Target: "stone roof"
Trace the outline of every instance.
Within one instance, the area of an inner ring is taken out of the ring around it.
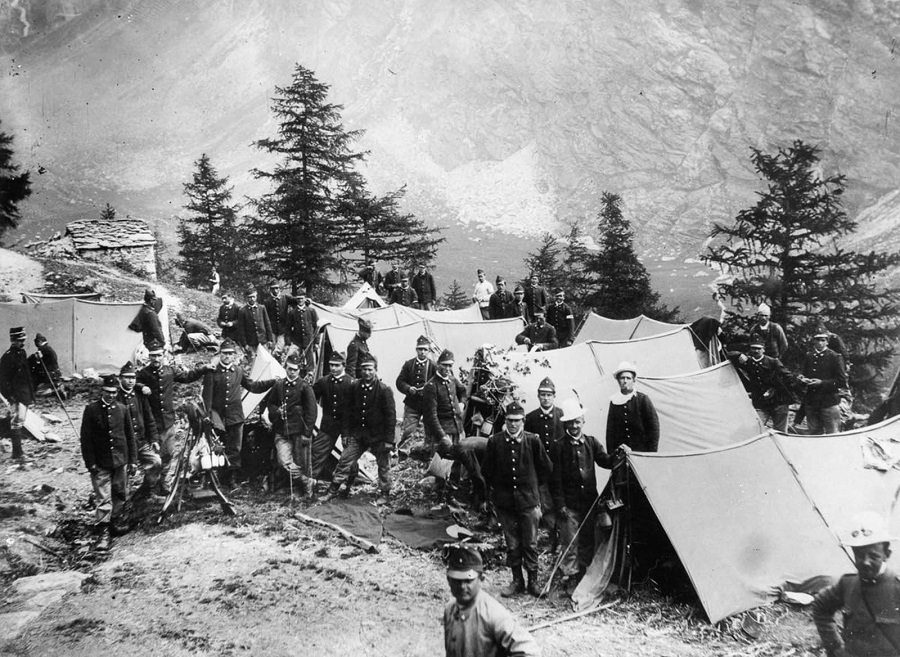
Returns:
[[[131,219],[111,220],[101,220],[84,220],[68,223],[66,227],[66,235],[70,235],[77,250],[106,249],[115,249],[119,248],[155,246],[157,241],[152,234],[147,223],[143,221]]]

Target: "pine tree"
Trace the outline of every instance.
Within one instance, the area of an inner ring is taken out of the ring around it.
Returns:
[[[337,198],[355,164],[363,159],[364,153],[353,151],[351,145],[362,133],[344,129],[341,117],[342,106],[327,102],[329,86],[318,81],[313,72],[297,64],[290,85],[276,88],[272,110],[279,124],[277,136],[255,142],[257,147],[282,158],[272,171],[254,170],[255,177],[271,181],[273,190],[254,202],[257,214],[248,227],[251,245],[261,256],[258,268],[260,274],[289,280],[295,290],[302,282],[308,293],[315,287],[327,294],[340,284],[334,281],[341,269],[340,252],[349,245],[352,232],[337,207]]]
[[[12,145],[13,137],[4,132],[0,131],[0,240],[7,230],[17,228],[20,218],[19,203],[31,195],[30,172],[18,173],[19,167],[12,163],[13,155]]]
[[[244,282],[247,265],[246,261],[247,251],[243,243],[243,232],[237,218],[239,206],[233,203],[231,197],[232,189],[228,184],[228,178],[220,176],[205,152],[196,162],[191,182],[182,184],[188,203],[184,206],[189,214],[180,218],[178,227],[180,267],[186,274],[186,284],[191,287],[208,287],[212,269],[217,269],[223,283],[232,289]]]
[[[592,287],[592,280],[588,270],[591,254],[585,244],[585,238],[580,222],[576,221],[570,224],[569,231],[565,239],[562,255],[562,267],[565,274],[565,282],[563,286],[566,292],[566,297],[579,313],[584,307]]]
[[[860,391],[870,386],[875,374],[883,371],[894,351],[893,344],[900,335],[897,304],[900,299],[900,289],[879,286],[886,272],[900,264],[900,254],[860,253],[844,249],[839,242],[858,227],[842,208],[841,200],[846,181],[844,175],[823,176],[818,172],[820,149],[798,140],[770,155],[752,147],[751,162],[767,186],[754,206],[739,212],[732,226],[715,224],[710,235],[725,241],[711,245],[702,260],[717,265],[734,278],[719,285],[719,293],[733,302],[737,315],[746,311],[749,316],[763,300],[772,307],[772,319],[784,326],[792,345],[786,361],[796,363],[806,347],[818,321],[824,320],[829,329],[843,338],[850,354],[851,376]]]
[[[519,282],[523,285],[527,285],[532,275],[536,275],[541,285],[550,293],[557,287],[563,287],[564,278],[563,273],[560,269],[559,258],[562,252],[562,248],[557,237],[547,231],[542,237],[540,245],[536,251],[529,252],[523,261],[528,273],[525,279]]]
[[[471,305],[471,300],[469,295],[463,289],[459,282],[454,278],[450,285],[448,292],[444,294],[442,301],[444,306],[449,309],[453,310],[465,308]]]
[[[114,221],[116,218],[116,209],[107,202],[105,206],[101,211],[100,216],[100,220],[109,221]]]
[[[429,227],[413,215],[401,213],[399,203],[405,193],[405,187],[382,196],[373,195],[367,190],[365,180],[359,174],[351,174],[344,183],[341,195],[337,202],[336,211],[346,219],[341,228],[345,233],[340,240],[345,246],[346,252],[354,255],[348,258],[354,272],[369,260],[376,262],[394,259],[402,263],[404,269],[412,269],[415,264],[432,262],[436,254],[438,245],[446,240],[442,237],[436,237],[440,230]]]
[[[678,308],[671,309],[660,303],[660,296],[652,288],[649,274],[634,252],[633,243],[633,232],[629,222],[624,216],[621,209],[621,196],[605,191],[601,197],[602,208],[599,215],[600,238],[600,252],[589,260],[589,274],[594,280],[594,287],[587,300],[598,314],[613,319],[628,319],[643,314],[662,321],[674,321],[678,315]]]

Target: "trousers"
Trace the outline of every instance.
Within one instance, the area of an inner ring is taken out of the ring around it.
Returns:
[[[127,467],[123,465],[114,469],[99,468],[91,477],[96,503],[95,520],[96,524],[107,524],[120,517],[122,509],[127,499],[128,478]]]
[[[390,466],[391,444],[376,439],[371,437],[349,436],[344,447],[341,457],[336,467],[332,481],[334,486],[341,486],[349,480],[362,453],[368,450],[375,456],[378,470],[378,488],[385,493],[390,492],[391,486]]]
[[[518,511],[514,509],[496,508],[496,512],[503,532],[507,548],[507,556],[506,565],[512,568],[524,566],[526,571],[538,571],[538,551],[537,547],[538,529],[541,517],[541,511],[539,505],[526,510]]]

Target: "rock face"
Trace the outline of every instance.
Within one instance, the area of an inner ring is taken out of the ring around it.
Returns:
[[[181,186],[203,151],[235,185],[236,196],[260,191],[248,170],[268,164],[249,144],[275,131],[267,107],[275,85],[288,82],[294,61],[304,64],[331,86],[349,127],[367,129],[360,147],[371,151],[366,172],[378,192],[408,184],[407,209],[438,223],[474,222],[531,234],[577,218],[594,218],[602,190],[620,192],[646,252],[698,252],[711,221],[726,220],[752,201],[760,185],[749,165],[749,146],[771,148],[799,138],[822,146],[825,170],[849,176],[848,209],[878,228],[872,242],[898,239],[898,222],[885,220],[878,208],[897,205],[878,201],[895,193],[900,179],[900,66],[895,53],[900,4],[859,0],[808,2],[680,0],[587,0],[424,3],[413,0],[322,0],[304,3],[89,0],[61,3],[22,0],[4,4],[5,75],[0,78],[0,112],[27,166],[44,166],[40,197],[27,205],[35,226],[45,214],[60,222],[110,201],[141,216],[168,216],[183,203]]]

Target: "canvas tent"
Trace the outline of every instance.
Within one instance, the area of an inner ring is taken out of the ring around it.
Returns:
[[[8,335],[9,327],[24,326],[31,339],[38,332],[42,333],[57,353],[61,372],[65,377],[92,367],[100,372],[117,370],[126,362],[134,358],[134,353],[142,344],[142,335],[127,328],[138,312],[142,303],[101,303],[72,299],[65,299],[60,301],[37,303],[0,303],[0,335]],[[160,319],[164,327],[169,326],[165,307],[160,313]]]
[[[386,303],[368,283],[364,283],[341,308],[343,310],[354,310],[368,308],[376,308],[386,306]]]
[[[617,341],[648,337],[686,327],[686,324],[672,324],[658,321],[642,315],[631,319],[621,320],[616,320],[603,317],[593,312],[590,312],[576,338],[577,343],[593,340],[602,341]]]

